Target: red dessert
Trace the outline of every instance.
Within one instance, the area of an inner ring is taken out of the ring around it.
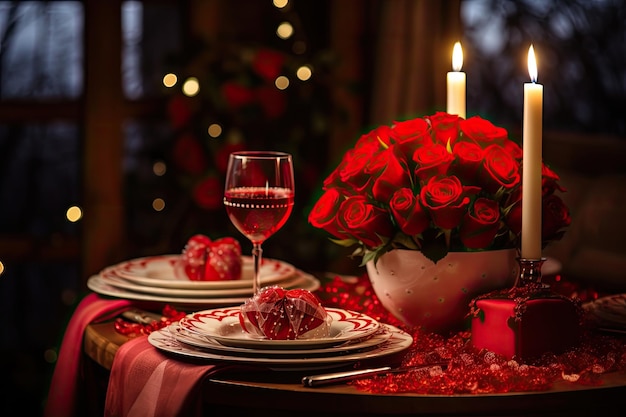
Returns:
[[[321,304],[319,298],[309,291],[302,289],[296,289],[286,290],[277,286],[264,288],[258,293],[241,306],[240,322],[243,329],[249,333],[273,340],[311,339],[329,336],[332,319]]]
[[[235,239],[231,237],[226,237],[213,241],[209,237],[199,234],[191,237],[186,244],[182,252],[179,262],[175,265],[176,275],[180,278],[185,278],[195,281],[217,281],[236,280],[241,278],[242,270],[242,254],[240,243]]]
[[[508,358],[530,359],[538,357],[545,353],[560,354],[576,346],[579,342],[581,335],[581,319],[580,306],[573,300],[551,293],[533,293],[532,289],[527,295],[503,292],[493,293],[473,299],[471,323],[471,340],[473,345],[480,349],[484,348]]]

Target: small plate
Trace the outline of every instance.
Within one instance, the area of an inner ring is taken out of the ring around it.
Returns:
[[[154,347],[163,351],[189,358],[223,361],[234,363],[240,363],[261,365],[275,371],[294,371],[318,369],[327,369],[347,366],[350,363],[379,358],[401,352],[410,347],[413,341],[411,335],[393,326],[384,324],[387,330],[391,332],[391,337],[386,341],[371,349],[364,352],[356,351],[321,357],[308,357],[295,355],[287,358],[275,357],[252,357],[229,354],[221,354],[179,342],[172,336],[167,328],[152,332],[148,336],[148,340]]]
[[[116,264],[107,268],[118,276],[138,284],[153,287],[175,288],[182,289],[219,289],[252,288],[253,264],[252,256],[242,256],[242,276],[240,280],[217,281],[194,281],[176,276],[175,267],[181,255],[159,255],[133,259]],[[260,272],[262,285],[269,285],[288,278],[296,272],[296,268],[291,264],[278,260],[267,258],[263,258]]]
[[[188,331],[215,340],[225,346],[258,349],[303,349],[326,348],[344,343],[369,337],[379,329],[380,323],[367,315],[347,310],[332,308],[325,309],[332,318],[329,337],[321,338],[286,340],[272,340],[258,337],[243,330],[239,321],[240,307],[226,308],[207,310],[189,314],[179,321],[179,326]]]
[[[169,330],[173,337],[179,341],[197,347],[207,349],[211,351],[217,351],[246,356],[290,357],[307,355],[316,356],[336,355],[336,354],[371,348],[383,343],[391,337],[391,332],[383,326],[375,333],[371,336],[362,340],[358,340],[354,342],[348,342],[326,348],[308,349],[252,349],[226,346],[212,339],[201,336],[183,329],[176,322],[168,327]]]

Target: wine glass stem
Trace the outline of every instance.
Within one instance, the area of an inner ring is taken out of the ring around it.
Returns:
[[[254,267],[253,286],[253,294],[257,294],[261,289],[260,274],[260,270],[262,259],[262,251],[261,244],[254,242],[252,251]]]

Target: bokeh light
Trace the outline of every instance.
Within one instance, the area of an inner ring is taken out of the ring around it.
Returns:
[[[172,73],[167,73],[163,78],[163,82],[164,86],[170,88],[176,85],[177,81],[177,77],[176,75]]]
[[[276,31],[277,36],[281,38],[282,39],[286,39],[290,38],[293,34],[294,33],[294,29],[290,22],[282,22],[278,27]]]
[[[212,138],[216,138],[220,136],[221,135],[223,131],[222,127],[218,124],[216,123],[212,123],[208,128],[208,133]]]
[[[66,217],[68,221],[72,222],[76,222],[82,218],[82,211],[80,207],[76,206],[72,206],[67,209],[66,213]]]
[[[198,94],[200,89],[200,87],[198,79],[194,77],[189,77],[184,83],[182,89],[183,93],[188,97],[192,97]]]
[[[289,85],[289,79],[285,76],[278,76],[275,81],[275,85],[278,89],[283,90],[285,90]]]
[[[310,66],[306,65],[299,67],[296,72],[296,76],[302,81],[306,81],[310,79],[312,75],[312,70]]]

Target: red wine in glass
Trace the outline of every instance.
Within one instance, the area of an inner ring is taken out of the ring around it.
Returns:
[[[259,271],[262,260],[262,243],[284,225],[292,212],[294,201],[294,179],[292,157],[288,153],[271,151],[243,151],[230,154],[227,170],[224,203],[228,216],[237,229],[253,243],[252,251],[254,266],[253,290],[255,294],[261,289]]]
[[[224,202],[229,218],[239,231],[253,243],[261,243],[283,226],[289,217],[293,208],[294,199],[293,192],[288,189],[280,188],[242,187],[225,190]]]

